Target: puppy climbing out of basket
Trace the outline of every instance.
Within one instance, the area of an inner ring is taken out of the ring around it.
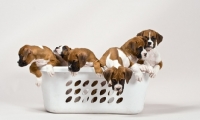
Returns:
[[[31,70],[29,71],[37,77],[36,84],[38,86],[40,86],[42,82],[42,74],[40,70],[41,67],[46,66],[47,72],[50,76],[53,76],[54,74],[53,66],[59,66],[60,64],[60,62],[55,58],[57,57],[53,54],[52,50],[45,46],[26,45],[25,45],[22,47],[21,47],[18,53],[19,57],[18,65],[21,67],[28,66],[26,65],[31,64],[29,69]]]
[[[149,76],[153,78],[156,77],[157,74],[160,69],[162,68],[163,64],[161,57],[159,53],[156,49],[157,45],[161,43],[163,38],[164,37],[157,32],[153,30],[149,29],[150,30],[145,30],[137,34],[137,36],[142,36],[146,38],[145,40],[144,38],[145,46],[144,48],[147,50],[148,54],[147,57],[143,60],[139,60],[138,63],[143,64],[143,63],[149,66],[152,66],[153,67],[153,71],[151,72]],[[144,71],[146,71],[145,69]]]
[[[136,37],[134,38],[133,38],[124,44],[122,48],[120,48],[114,47],[107,50],[103,55],[100,60],[101,66],[105,69],[106,69],[103,74],[104,74],[105,79],[106,79],[110,86],[112,86],[112,89],[121,93],[123,92],[125,80],[126,80],[127,84],[131,78],[132,74],[133,71],[136,79],[136,80],[141,81],[143,76],[138,65],[138,64],[132,62],[129,58],[130,54],[128,54],[126,50],[123,49],[129,49],[134,52],[130,52],[135,56],[136,56],[141,59],[142,58],[146,57],[147,54],[145,49],[143,49],[144,45],[144,40],[143,42],[142,37]],[[135,51],[131,50],[134,49]]]
[[[72,49],[67,46],[63,46],[62,50],[61,55],[64,60],[68,62],[68,70],[70,71],[73,76],[77,74],[77,73],[80,69],[81,68],[84,66],[89,66],[94,67],[95,73],[99,76],[101,77],[103,72],[103,71],[100,66],[99,60],[96,57],[94,53],[90,50],[86,48],[76,48]]]

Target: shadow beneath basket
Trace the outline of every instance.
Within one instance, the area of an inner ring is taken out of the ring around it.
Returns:
[[[200,110],[200,106],[198,105],[194,106],[196,105],[186,106],[181,106],[169,104],[145,104],[144,109],[140,114],[137,115],[141,116],[156,115],[166,114],[177,113],[188,111],[196,110]]]

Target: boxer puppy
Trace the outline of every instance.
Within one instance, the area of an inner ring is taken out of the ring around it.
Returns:
[[[94,53],[90,50],[86,48],[76,48],[72,49],[67,46],[63,46],[63,50],[62,50],[61,54],[64,60],[66,60],[68,63],[68,69],[72,74],[73,76],[77,74],[77,73],[83,66],[87,66],[94,67],[95,71],[96,75],[97,74],[100,78],[103,72],[100,66],[99,60],[96,57]]]
[[[138,63],[143,64],[143,63],[149,66],[152,66],[153,67],[153,71],[150,73],[150,77],[155,78],[158,73],[158,72],[162,67],[163,65],[161,57],[159,53],[156,49],[157,45],[161,43],[163,38],[164,37],[157,32],[153,30],[149,29],[150,30],[145,30],[137,34],[137,36],[142,36],[146,38],[147,39],[144,39],[145,44],[144,48],[146,49],[148,53],[148,57],[145,58],[145,60],[142,60],[138,61]]]
[[[116,91],[121,94],[123,92],[124,88],[125,80],[128,85],[128,83],[131,78],[132,74],[132,70],[127,67],[130,67],[131,65],[131,63],[129,59],[123,52],[120,48],[114,47],[109,49],[108,49],[103,55],[100,60],[101,66],[105,68],[107,68],[103,73],[104,77],[108,83],[109,86],[112,86],[112,88],[115,92]]]
[[[44,46],[27,45],[23,45],[25,46],[21,47],[18,53],[19,57],[18,65],[21,67],[28,66],[26,65],[31,64],[29,69],[30,71],[30,73],[34,74],[36,77],[37,78],[36,83],[37,86],[40,86],[42,82],[42,74],[40,70],[41,67],[46,66],[47,72],[50,76],[52,76],[54,75],[53,66],[61,65],[60,64],[60,63],[56,58],[56,57],[53,53],[48,47]]]
[[[68,62],[63,59],[62,57],[63,55],[62,50],[65,49],[66,45],[65,47],[63,46],[59,46],[55,48],[53,52],[58,60],[60,61],[61,66],[68,66]],[[69,50],[70,48],[70,50],[72,49],[67,46]]]

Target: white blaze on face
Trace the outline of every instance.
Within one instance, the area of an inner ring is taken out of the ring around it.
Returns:
[[[122,86],[123,85],[119,84],[119,80],[118,83],[114,86],[114,90],[117,91],[122,92]]]
[[[149,32],[149,36],[148,45],[153,48],[153,44],[155,43],[151,40],[151,32]]]
[[[60,46],[56,49],[55,49],[58,54],[61,54],[63,46]]]
[[[142,53],[141,51],[142,59],[145,59],[148,55],[147,50],[143,48]]]

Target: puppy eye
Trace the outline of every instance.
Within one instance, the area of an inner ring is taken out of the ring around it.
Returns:
[[[126,79],[121,79],[119,82],[119,83],[124,84],[125,80]]]
[[[116,79],[112,79],[112,83],[117,83]]]

